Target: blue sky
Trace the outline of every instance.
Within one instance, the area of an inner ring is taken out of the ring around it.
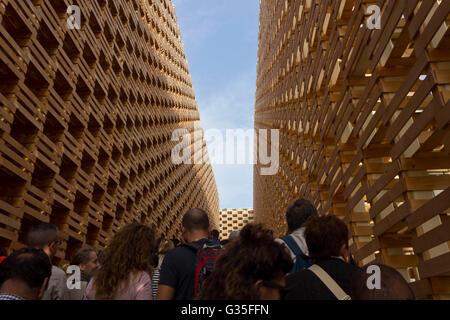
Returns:
[[[259,0],[173,0],[176,10],[190,71],[199,108],[202,125],[205,130],[214,129],[224,130],[240,128],[248,130],[253,128],[254,100],[256,85],[256,72],[259,4]],[[221,208],[253,208],[253,165],[221,165],[213,164],[214,172],[219,193]]]

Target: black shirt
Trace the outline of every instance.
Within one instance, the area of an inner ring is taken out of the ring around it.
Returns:
[[[167,285],[175,289],[175,300],[194,300],[194,294],[196,263],[197,263],[196,252],[192,249],[182,245],[170,251],[165,255],[161,268],[159,284]],[[192,243],[202,245],[208,242],[208,239],[202,239]]]
[[[290,275],[286,277],[286,293],[284,297],[285,300],[338,300],[335,296],[327,287],[312,271],[306,269]],[[328,273],[345,292],[349,295],[351,294],[351,279],[353,274],[358,268],[356,265],[349,264],[338,258],[330,258],[330,259],[318,261],[317,264]]]

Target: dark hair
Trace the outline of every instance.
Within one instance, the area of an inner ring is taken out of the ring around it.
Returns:
[[[208,230],[209,226],[209,219],[207,214],[204,210],[196,208],[188,211],[184,214],[182,221],[182,226],[189,231],[199,230],[206,231]]]
[[[29,288],[32,289],[41,287],[46,278],[50,278],[52,269],[52,265],[47,254],[40,249],[30,248],[24,248],[14,252],[0,264],[0,288],[6,280],[13,279],[19,279],[26,283]]]
[[[181,241],[175,238],[171,238],[173,239],[170,239],[173,243],[176,248],[180,242]]]
[[[104,258],[104,251],[106,250],[102,249],[98,251],[97,256],[98,261],[101,266],[103,261],[102,259]]]
[[[96,250],[91,248],[82,248],[84,249],[80,249],[73,257],[70,263],[71,265],[75,265],[86,264],[90,261],[91,257],[90,256],[91,252],[96,252]]]
[[[32,226],[28,232],[27,237],[27,245],[32,248],[43,249],[47,246],[58,239],[58,230],[55,225],[48,223],[42,222]]]
[[[157,238],[155,245],[152,251],[151,259],[151,263],[153,268],[157,268],[159,263],[159,248],[164,239],[162,235],[161,237]],[[156,229],[152,227],[154,230]]]
[[[348,245],[348,230],[344,222],[342,221],[334,215],[329,215],[327,216],[311,216],[305,224],[305,238],[309,251],[309,255],[313,260],[317,260],[329,258],[333,256],[339,256],[342,245]]]
[[[281,245],[275,242],[270,230],[264,229],[262,225],[247,224],[241,231],[239,238],[229,243],[224,253],[217,261],[211,274],[205,279],[199,297],[202,300],[242,300],[259,299],[258,293],[253,288],[254,283],[259,280],[270,281],[283,276],[291,270],[293,265],[291,258],[285,251]]]
[[[215,229],[211,231],[211,238],[214,239],[219,239],[219,235],[220,235],[219,231],[216,229]]]
[[[305,199],[299,199],[289,206],[286,213],[286,218],[288,229],[288,234],[289,234],[301,227],[306,222],[309,217],[314,216],[319,216],[316,207],[309,201]]]
[[[396,270],[386,265],[377,264],[373,266],[376,266],[380,268],[380,288],[369,289],[367,285],[367,281],[373,274],[373,272],[366,272],[370,265],[369,265],[357,270],[352,276],[351,287],[352,300],[415,300],[415,296],[414,293],[409,285],[400,273]]]
[[[6,249],[0,246],[0,257],[5,256],[7,256],[8,255]]]

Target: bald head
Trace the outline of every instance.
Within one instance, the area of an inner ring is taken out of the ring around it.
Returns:
[[[415,296],[409,285],[400,273],[391,267],[384,265],[370,265],[360,269],[354,273],[351,284],[352,290],[352,299],[357,300],[415,300]],[[375,288],[370,290],[366,282],[371,282],[375,274],[371,269],[367,269],[372,266],[379,267],[380,273],[380,289]]]
[[[207,213],[201,209],[196,208],[188,211],[187,211],[183,217],[182,221],[182,225],[186,230],[190,232],[195,231],[204,231],[208,232],[209,226],[209,219]]]

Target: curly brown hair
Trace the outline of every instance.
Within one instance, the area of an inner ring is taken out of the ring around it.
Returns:
[[[264,229],[262,225],[248,224],[242,229],[238,238],[228,244],[224,253],[217,261],[211,274],[204,280],[198,300],[256,300],[260,298],[253,286],[258,280],[271,281],[285,275],[292,269],[293,264],[291,259],[280,244],[275,242],[271,230]]]
[[[128,280],[131,275],[141,271],[147,272],[150,276],[153,270],[152,263],[152,255],[156,248],[156,232],[148,226],[136,223],[134,223],[124,227],[115,235],[110,244],[104,251],[102,259],[102,264],[95,277],[96,299],[101,300],[107,300],[112,299],[116,296],[118,288],[122,282]]]

